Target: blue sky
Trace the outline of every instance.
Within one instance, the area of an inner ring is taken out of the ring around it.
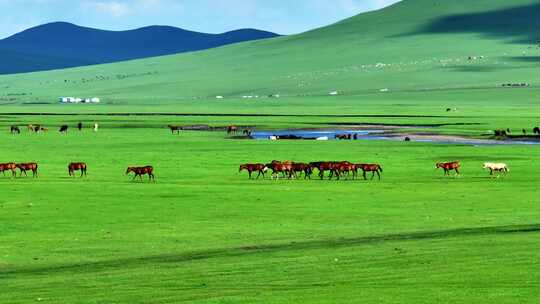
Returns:
[[[297,33],[332,23],[361,12],[381,8],[400,0],[80,0],[0,0],[0,11],[4,13],[0,19],[0,39],[30,27],[53,21],[65,21],[84,26],[113,30],[131,29],[149,25],[169,25],[202,32],[219,33],[240,28],[257,28],[285,34]]]

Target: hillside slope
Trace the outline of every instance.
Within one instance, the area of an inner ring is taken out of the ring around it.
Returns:
[[[0,50],[11,55],[0,57],[0,73],[5,74],[54,69],[112,62],[202,50],[224,45],[253,40],[276,37],[277,35],[273,33],[251,29],[243,29],[220,34],[212,34],[200,33],[167,26],[153,26],[127,31],[107,31],[77,26],[73,24],[61,22],[56,22],[43,25],[29,29],[0,41]]]
[[[118,104],[162,104],[221,95],[231,98],[249,94],[260,95],[279,94],[283,96],[314,95],[327,95],[332,89],[347,94],[367,92],[379,93],[382,88],[391,91],[412,91],[441,89],[498,87],[503,83],[526,82],[535,85],[540,79],[537,69],[540,59],[539,36],[540,30],[540,3],[532,0],[478,0],[473,3],[463,0],[448,1],[434,0],[406,0],[382,10],[362,14],[335,24],[298,35],[242,43],[200,52],[58,71],[0,77],[0,84],[13,93],[24,92],[43,99],[64,95],[94,95],[106,97]]]

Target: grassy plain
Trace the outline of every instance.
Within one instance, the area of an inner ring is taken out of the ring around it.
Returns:
[[[5,194],[0,200],[2,241],[0,245],[0,274],[2,303],[176,303],[184,301],[199,303],[287,303],[303,301],[316,303],[359,302],[397,303],[469,302],[488,303],[533,303],[539,300],[538,253],[539,210],[536,183],[540,175],[538,170],[540,151],[536,146],[475,146],[379,141],[332,142],[276,142],[227,139],[224,132],[186,132],[173,137],[164,126],[169,123],[225,125],[229,123],[256,125],[262,128],[294,127],[337,121],[355,122],[376,119],[380,122],[426,123],[435,122],[472,121],[489,124],[495,116],[488,110],[472,117],[411,118],[275,117],[240,117],[98,116],[102,129],[96,134],[88,130],[61,136],[53,127],[63,123],[92,122],[96,116],[3,116],[3,128],[14,122],[36,122],[51,126],[49,134],[1,135],[4,143],[2,161],[37,161],[40,165],[40,179],[0,177],[0,186]],[[384,168],[383,181],[294,181],[248,180],[246,175],[237,173],[237,165],[244,162],[265,162],[273,159],[307,161],[345,159],[357,162],[380,162]],[[126,166],[151,164],[156,167],[157,183],[133,182],[123,174]],[[479,168],[485,160],[507,161],[512,171],[507,178],[491,179]],[[463,177],[445,178],[433,168],[436,161],[456,159],[463,161]],[[87,179],[68,178],[66,165],[71,161],[86,161],[90,167]],[[484,126],[451,126],[441,129],[451,133],[479,133]],[[527,121],[529,113],[523,112],[511,119],[497,117],[507,124]]]

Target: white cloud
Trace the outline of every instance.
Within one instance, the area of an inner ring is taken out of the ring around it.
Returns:
[[[85,4],[90,8],[95,10],[100,13],[108,14],[114,17],[122,17],[132,13],[132,8],[127,4],[122,2],[114,1],[95,1],[97,2],[92,2]]]

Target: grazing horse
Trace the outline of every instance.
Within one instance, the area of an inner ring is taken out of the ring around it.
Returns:
[[[68,172],[69,176],[75,176],[75,171],[81,171],[81,176],[79,177],[87,176],[87,167],[86,163],[80,162],[76,163],[70,163],[68,166]]]
[[[345,161],[345,162],[336,163],[335,168],[338,174],[337,175],[337,179],[339,180],[342,174],[343,175],[347,175],[347,178],[352,171],[352,173],[353,177],[351,178],[355,179],[357,175],[357,166],[354,164]]]
[[[311,179],[311,176],[313,172],[312,167],[310,164],[302,163],[292,163],[292,171],[293,171],[295,176],[297,177],[299,176],[295,173],[304,173],[304,179]]]
[[[537,135],[540,135],[540,127],[536,127],[533,129],[533,133]]]
[[[142,182],[142,176],[147,174],[149,176],[149,180],[151,180],[155,181],[155,177],[153,173],[154,168],[151,166],[146,166],[144,167],[128,167],[125,174],[127,175],[128,174],[132,172],[136,174],[135,175],[132,180],[135,180],[136,177],[139,176]]]
[[[339,174],[336,167],[340,162],[331,162],[326,161],[322,162],[311,162],[310,164],[313,168],[317,168],[319,172],[319,176],[321,180],[323,180],[325,171],[330,171],[330,174],[329,179],[333,179],[333,176],[338,176]]]
[[[13,126],[10,127],[10,130],[11,134],[20,134],[21,131],[20,130],[18,126],[13,125]]]
[[[490,171],[490,175],[494,176],[494,172],[502,173],[505,175],[510,171],[508,167],[505,163],[491,163],[487,162],[483,164],[483,169],[491,170]]]
[[[295,175],[293,170],[292,167],[292,162],[287,162],[273,161],[269,164],[266,164],[266,167],[272,170],[272,179],[277,178],[275,179],[279,179],[278,173],[280,173],[285,177],[289,178],[289,179],[294,175]]]
[[[60,128],[59,132],[62,133],[66,134],[68,130],[68,125],[62,125]]]
[[[2,163],[4,164],[0,164],[0,170],[5,176],[5,171],[9,170],[12,172],[12,176],[15,177],[16,175],[16,169],[17,167],[15,163]]]
[[[36,163],[19,163],[21,164],[16,164],[16,167],[20,169],[20,177],[24,173],[25,176],[28,176],[26,171],[31,170],[33,174],[31,175],[35,178],[38,177],[38,164]]]
[[[363,176],[364,180],[368,180],[367,179],[366,173],[371,171],[372,175],[371,179],[372,181],[376,173],[377,175],[379,180],[381,180],[381,174],[383,171],[382,167],[378,164],[356,164],[356,170],[361,169],[363,172]]]
[[[459,169],[461,166],[460,162],[456,161],[452,162],[444,163],[437,163],[436,165],[436,169],[442,168],[444,171],[445,176],[450,175],[450,171],[454,170],[456,173],[456,175],[460,175]]]
[[[238,127],[233,125],[231,125],[227,127],[227,134],[236,134],[238,131]]]
[[[36,133],[41,132],[47,132],[48,130],[48,129],[42,126],[38,125],[36,125],[35,127],[34,125],[34,130]]]
[[[247,170],[249,175],[249,179],[252,179],[252,173],[254,172],[258,172],[257,179],[262,175],[264,179],[265,178],[265,174],[268,169],[265,164],[256,163],[258,164],[244,164],[240,165],[239,169],[239,173],[243,171],[243,170]]]
[[[182,128],[179,126],[169,125],[168,128],[170,129],[172,134],[176,134],[175,133],[179,134]]]
[[[346,140],[351,139],[351,135],[349,134],[336,134],[335,137],[335,139],[342,140]]]

